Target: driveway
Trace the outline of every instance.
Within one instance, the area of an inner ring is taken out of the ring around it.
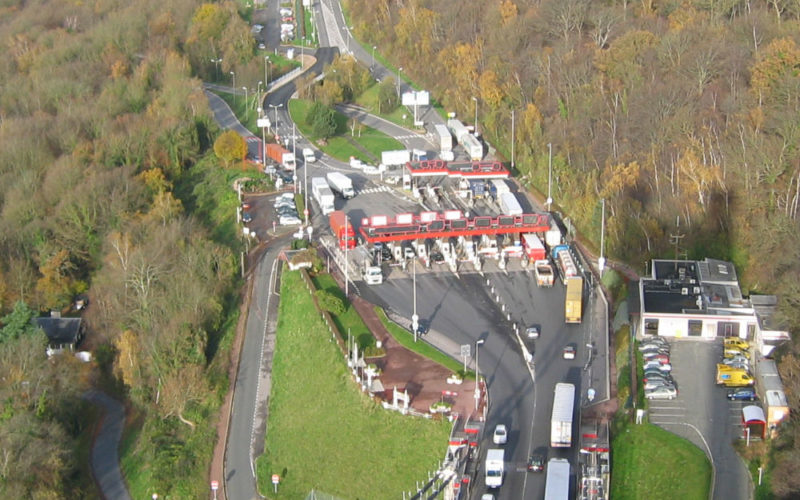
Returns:
[[[752,487],[746,467],[733,448],[732,442],[741,435],[741,427],[738,423],[742,403],[726,400],[726,389],[715,386],[716,365],[723,355],[720,341],[708,342],[693,340],[672,341],[670,359],[673,366],[673,375],[679,390],[679,396],[673,401],[652,401],[649,406],[650,422],[689,440],[711,457],[714,469],[713,496],[714,500],[746,500],[750,498]]]

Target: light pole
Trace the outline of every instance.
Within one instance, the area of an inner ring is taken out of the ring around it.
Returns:
[[[478,134],[478,98],[473,96],[472,99],[475,103],[475,119],[474,124],[475,122],[474,130],[474,134],[477,138]]]
[[[374,67],[375,59],[375,51],[377,47],[374,44],[372,47],[372,57],[370,69],[371,71]]]
[[[412,259],[412,298],[413,304],[412,325],[412,329],[414,333],[414,341],[416,344],[418,336],[419,318],[417,314],[416,303],[416,259]]]
[[[267,105],[275,110],[275,119],[274,123],[275,135],[277,135],[278,117],[278,108],[282,107],[284,103],[281,103],[276,105],[274,104]]]
[[[511,155],[511,163],[512,171],[515,167],[515,110],[512,109],[511,114],[512,132]]]
[[[602,277],[605,265],[606,260],[604,256],[604,236],[605,204],[605,200],[603,197],[602,201],[601,218],[601,235],[600,256],[598,260],[598,265],[600,276]]]
[[[404,69],[401,67],[399,67],[397,73],[397,90],[398,98],[400,95],[400,72]]]
[[[215,64],[215,74],[216,76],[215,78],[218,82],[219,78],[219,65],[222,61],[222,58],[213,58],[215,59],[211,59],[211,62]]]
[[[548,196],[546,202],[547,207],[547,211],[550,211],[551,206],[552,202],[551,192],[552,172],[552,144],[548,143],[549,156],[548,167]]]
[[[268,91],[269,84],[268,71],[268,62],[270,61],[269,56],[270,55],[265,55],[264,58],[264,74],[265,90]]]
[[[234,106],[235,106],[236,96],[236,90],[235,73],[234,71],[230,71],[229,73],[232,77],[233,98],[234,102]]]
[[[476,379],[475,390],[474,394],[475,402],[475,410],[477,411],[479,407],[480,394],[480,390],[479,386],[480,380],[478,359],[479,347],[480,345],[484,344],[485,340],[483,339],[479,339],[476,341],[475,352],[475,357]]]
[[[247,87],[243,86],[242,88],[245,92],[245,96],[244,117],[245,121],[247,120],[248,104],[248,91]]]
[[[348,280],[349,274],[348,254],[349,240],[347,240],[348,236],[348,219],[345,215],[344,219],[345,223],[344,233],[346,238],[345,245],[345,294],[346,298],[349,297],[349,282]]]

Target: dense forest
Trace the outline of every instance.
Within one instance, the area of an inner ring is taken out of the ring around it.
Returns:
[[[386,54],[414,80],[435,93],[447,111],[455,111],[470,123],[477,98],[479,130],[509,160],[511,156],[512,110],[515,118],[515,166],[521,179],[532,190],[547,194],[549,144],[553,153],[553,197],[556,209],[568,216],[586,240],[599,241],[601,200],[606,199],[606,253],[644,272],[646,260],[655,257],[722,258],[735,262],[745,290],[779,294],[783,324],[795,333],[800,325],[800,233],[797,222],[800,191],[800,3],[796,0],[494,0],[463,2],[444,0],[345,0],[357,37]],[[795,472],[800,462],[800,361],[792,346],[785,346],[777,357],[795,417],[775,445],[773,490],[780,498],[800,495],[800,480]]]
[[[199,76],[209,76],[219,62],[225,72],[259,68],[247,22],[231,1],[202,6],[198,0],[153,1],[117,1],[5,0],[0,3],[0,41],[7,55],[0,62],[0,328],[0,488],[4,498],[84,498],[96,495],[86,460],[93,409],[80,399],[83,391],[99,385],[126,402],[132,425],[122,450],[123,466],[133,497],[148,498],[153,491],[178,498],[198,498],[207,491],[205,478],[215,436],[215,414],[227,386],[227,350],[238,310],[236,198],[230,187],[231,174],[220,170],[209,151],[217,132]],[[45,358],[45,334],[31,326],[31,318],[54,310],[68,314],[77,295],[88,295],[87,338],[82,348],[93,351],[96,363],[84,364],[67,355]]]

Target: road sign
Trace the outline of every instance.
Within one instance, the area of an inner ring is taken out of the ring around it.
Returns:
[[[273,484],[277,485],[279,483],[280,479],[278,474],[273,474],[271,478]]]
[[[464,357],[468,357],[470,356],[471,348],[470,344],[465,344],[467,345],[461,345],[460,348],[461,356]]]
[[[215,480],[213,481],[211,481],[211,487],[212,491],[217,491],[219,487],[219,482]]]

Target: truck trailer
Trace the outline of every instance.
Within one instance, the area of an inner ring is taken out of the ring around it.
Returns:
[[[572,426],[574,409],[575,387],[573,384],[563,383],[557,383],[555,387],[551,424],[551,447],[560,447],[567,448],[571,447]]]
[[[570,464],[567,459],[561,459],[553,458],[548,462],[547,469],[544,500],[569,500]]]
[[[525,254],[530,262],[539,261],[546,259],[546,253],[545,248],[538,236],[533,233],[525,233],[521,235],[522,243]]]
[[[326,177],[328,183],[331,189],[346,199],[354,198],[355,194],[352,181],[348,176],[340,172],[335,171],[333,172],[329,172]]]
[[[581,323],[582,315],[582,305],[583,279],[580,277],[571,277],[567,279],[567,287],[565,301],[565,322],[573,324]]]
[[[381,154],[381,163],[387,167],[398,166],[403,166],[411,160],[411,152],[408,150],[393,150],[389,151],[383,151]]]
[[[507,215],[522,215],[523,211],[516,197],[513,193],[509,192],[505,192],[500,194],[498,199],[502,214]]]
[[[488,488],[499,488],[503,484],[504,466],[504,449],[488,449],[485,464],[485,483]]]
[[[574,277],[578,276],[578,271],[568,245],[558,245],[552,248],[551,255],[552,258],[558,267],[562,283],[566,285],[568,279]]]
[[[435,132],[438,137],[438,141],[440,149],[440,152],[451,152],[453,147],[452,136],[450,132],[446,126],[442,124],[436,124],[434,128],[435,128]]]
[[[329,186],[325,178],[319,177],[315,177],[311,179],[311,191],[319,206],[321,211],[324,215],[328,215],[335,210],[334,203],[334,195]]]
[[[280,145],[271,143],[266,146],[267,155],[269,158],[278,163],[288,170],[295,170],[296,166],[294,154],[290,152]]]
[[[346,214],[342,211],[332,211],[329,216],[329,224],[332,232],[337,242],[338,247],[343,250],[346,248],[348,249],[352,249],[356,247],[355,231]]]

